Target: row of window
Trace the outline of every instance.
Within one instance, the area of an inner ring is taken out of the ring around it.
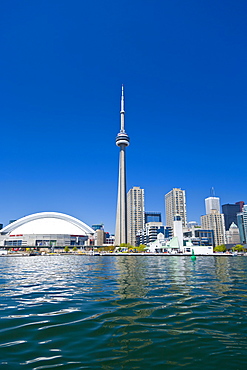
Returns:
[[[8,240],[4,242],[5,246],[21,246],[22,244],[22,240]]]

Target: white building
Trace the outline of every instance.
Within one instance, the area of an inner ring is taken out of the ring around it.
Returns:
[[[210,214],[208,214],[201,216],[201,221],[202,229],[209,230],[213,230],[214,232],[214,240],[215,246],[221,245],[226,243],[225,227],[224,216],[224,215],[219,213],[216,209],[212,209]]]
[[[228,231],[226,231],[226,236],[227,244],[236,244],[240,243],[240,238],[239,229],[237,225],[233,222],[232,223]]]
[[[149,222],[145,224],[145,229],[144,227],[145,233],[145,240],[144,244],[147,244],[156,240],[160,229],[164,228],[162,222]]]
[[[159,233],[156,240],[149,244],[149,252],[154,253],[160,253],[179,254],[181,253],[186,255],[191,255],[194,250],[194,255],[212,255],[213,253],[213,246],[200,246],[194,245],[189,241],[185,242],[185,246],[180,246],[180,241],[179,243],[178,237],[174,237],[170,240],[167,240],[162,233]]]
[[[219,214],[220,212],[220,198],[218,197],[209,197],[205,199],[205,202],[206,214],[210,214],[212,210],[216,210]]]
[[[178,245],[181,250],[183,246],[183,230],[182,221],[180,215],[176,215],[174,216],[173,227],[173,233],[174,237],[177,237],[178,241]]]
[[[185,195],[185,191],[180,189],[181,188],[173,188],[172,190],[165,195],[165,199],[166,219],[166,226],[173,227],[174,216],[176,215],[180,215],[182,222],[183,227],[186,227],[187,223],[186,201]]]
[[[0,245],[8,248],[12,247],[16,248],[29,247],[53,247],[76,246],[83,246],[90,245],[94,238],[95,231],[90,227],[81,221],[71,216],[62,213],[52,212],[41,212],[24,217],[8,225],[0,230]]]
[[[127,195],[127,242],[134,246],[136,245],[136,235],[138,231],[144,228],[145,211],[144,206],[144,190],[139,187],[132,187],[134,188],[130,189]]]

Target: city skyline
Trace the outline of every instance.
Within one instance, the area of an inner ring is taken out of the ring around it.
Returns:
[[[176,186],[186,191],[187,219],[200,222],[200,216],[205,214],[204,201],[210,194],[210,187],[214,187],[223,204],[247,201],[244,143],[238,139],[246,136],[246,66],[247,52],[245,47],[247,30],[245,17],[247,6],[246,2],[222,2],[218,0],[200,3],[195,1],[164,2],[160,0],[153,3],[136,0],[134,4],[126,0],[124,13],[121,4],[111,0],[106,5],[97,0],[93,4],[76,1],[71,4],[64,0],[57,2],[19,2],[14,0],[10,3],[5,1],[0,4],[0,13],[2,37],[1,125],[1,202],[0,223],[7,225],[10,220],[38,212],[62,212],[78,218],[87,224],[104,223],[106,230],[114,234],[117,196],[118,158],[114,141],[119,125],[119,86],[125,85],[127,121],[131,144],[127,154],[127,191],[137,185],[145,190],[145,210],[160,212],[165,223],[164,195]]]

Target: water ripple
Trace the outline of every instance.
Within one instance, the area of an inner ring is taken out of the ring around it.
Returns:
[[[245,369],[247,341],[247,258],[230,258],[201,257],[193,264],[189,257],[129,256],[124,257],[64,256],[45,256],[32,258],[0,258],[0,315],[1,319],[0,346],[1,369],[15,369],[21,367],[25,369],[50,369],[58,367],[65,369],[153,369],[186,367],[193,370],[201,366],[205,369],[219,368],[230,369]]]

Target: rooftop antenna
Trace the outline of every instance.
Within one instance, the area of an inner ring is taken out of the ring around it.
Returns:
[[[210,193],[211,197],[215,197],[215,191],[213,186],[210,190]]]

